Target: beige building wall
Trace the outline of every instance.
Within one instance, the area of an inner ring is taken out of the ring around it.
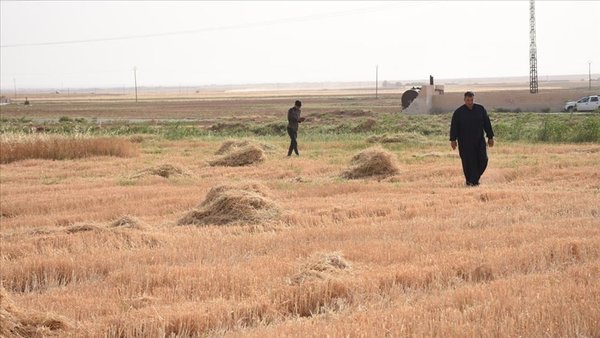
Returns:
[[[489,112],[500,110],[508,111],[537,112],[549,111],[554,112],[558,112],[562,111],[566,102],[577,100],[583,96],[592,95],[598,95],[597,91],[590,91],[586,89],[541,89],[539,93],[535,94],[531,94],[528,89],[520,90],[477,91],[477,88],[470,89],[475,93],[475,102],[484,106]],[[427,85],[422,87],[419,95],[403,113],[411,115],[424,114],[432,114],[453,112],[464,103],[464,92],[446,92],[442,95],[434,90],[434,86]]]
[[[494,111],[500,109],[513,111],[518,109],[524,112],[541,112],[549,109],[553,112],[562,111],[565,102],[576,100],[584,96],[598,94],[587,90],[577,89],[542,89],[538,94],[530,94],[528,90],[513,90],[486,92],[478,92],[475,88],[471,90],[475,93],[474,102],[484,106],[488,112]],[[463,97],[464,93],[449,93],[447,92],[443,95],[433,95],[430,113],[445,113],[454,111],[464,103]]]
[[[420,89],[419,94],[407,108],[402,112],[405,114],[411,115],[426,114],[430,114],[432,110],[433,104],[433,99],[434,87],[430,85],[423,85]]]

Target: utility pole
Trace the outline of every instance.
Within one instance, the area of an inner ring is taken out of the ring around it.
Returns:
[[[537,60],[536,35],[535,28],[535,0],[530,0],[530,49],[529,53],[530,69],[530,93],[538,93],[538,83]]]
[[[378,65],[376,65],[376,100],[378,97]]]
[[[17,79],[13,78],[14,90],[14,98],[16,101],[17,97],[17,93],[16,80]]]
[[[588,66],[589,86],[589,90],[591,90],[591,63],[593,62],[589,61],[588,62]]]
[[[137,67],[134,67],[134,77],[135,93],[135,101],[137,104],[138,100],[137,85],[137,74],[136,76]]]

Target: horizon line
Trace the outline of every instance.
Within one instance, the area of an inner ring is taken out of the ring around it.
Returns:
[[[360,84],[376,84],[375,80],[351,80],[349,81],[305,81],[283,82],[257,82],[235,83],[226,83],[220,84],[216,83],[208,84],[187,84],[183,85],[167,84],[158,84],[140,85],[136,88],[196,88],[219,87],[259,86],[268,86],[287,85],[285,86],[300,85],[335,84],[357,85]],[[21,90],[77,90],[100,89],[116,89],[135,88],[131,85],[127,86],[117,85],[101,85],[97,86],[85,85],[80,86],[66,87],[29,86],[16,87]],[[529,81],[529,76],[521,75],[514,75],[512,76],[495,76],[473,77],[451,78],[442,78],[436,79],[434,76],[434,81],[446,82],[457,81],[494,80],[508,79]],[[378,83],[389,82],[394,83],[401,82],[405,86],[420,84],[427,84],[429,79],[424,78],[422,79],[401,79],[381,80],[377,81]],[[586,81],[591,74],[551,74],[538,76],[540,82],[548,81],[548,77],[558,78],[565,77],[579,77],[584,76]],[[6,91],[0,83],[0,92],[14,92],[14,87],[10,86],[6,86]],[[600,81],[600,73],[591,73],[592,81]],[[437,83],[443,86],[444,83]],[[486,83],[476,83],[480,85]]]

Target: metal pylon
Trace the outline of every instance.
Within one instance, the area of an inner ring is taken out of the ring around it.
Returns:
[[[534,0],[530,0],[530,48],[529,52],[530,72],[530,93],[538,93],[538,83],[537,60],[536,34],[535,25],[535,4]]]

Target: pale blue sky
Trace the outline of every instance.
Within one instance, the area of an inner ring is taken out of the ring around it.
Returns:
[[[132,87],[132,68],[137,66],[139,86],[160,86],[291,82],[374,81],[374,67],[379,64],[379,80],[397,80],[428,79],[429,73],[440,79],[509,76],[529,76],[529,1],[457,1],[319,2],[315,1],[271,2],[143,1],[51,1],[29,2],[1,1],[0,85],[3,91],[11,91],[15,82],[19,88]],[[592,61],[592,71],[600,69],[600,1],[536,1],[538,64],[539,75],[587,74],[588,61]]]

